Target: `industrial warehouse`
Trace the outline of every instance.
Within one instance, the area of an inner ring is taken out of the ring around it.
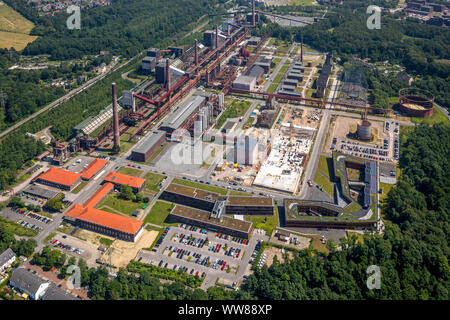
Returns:
[[[252,230],[252,223],[224,216],[223,215],[223,210],[216,212],[209,212],[180,205],[176,205],[171,211],[168,218],[172,222],[176,222],[185,223],[205,228],[215,232],[221,232],[242,238],[248,239]]]
[[[220,200],[225,201],[225,214],[252,215],[274,215],[274,208],[273,199],[264,197],[232,196],[222,196],[216,193],[209,192],[202,190],[171,183],[161,194],[160,199],[206,211],[213,211],[216,201]]]

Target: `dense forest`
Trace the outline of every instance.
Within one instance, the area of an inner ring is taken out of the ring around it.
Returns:
[[[79,260],[82,285],[89,287],[89,296],[94,299],[152,299],[195,299],[199,300],[244,299],[294,299],[305,300],[328,299],[433,299],[448,300],[450,268],[448,262],[450,252],[448,244],[450,203],[449,198],[449,185],[450,173],[447,169],[450,164],[450,126],[441,123],[432,127],[424,125],[417,126],[403,139],[400,160],[401,175],[397,186],[391,189],[383,205],[386,228],[383,235],[364,235],[364,241],[357,241],[356,237],[342,238],[342,251],[333,250],[328,254],[318,252],[312,249],[303,250],[300,255],[284,263],[275,260],[270,267],[264,266],[253,273],[239,291],[226,291],[221,287],[210,287],[206,292],[199,289],[188,289],[181,282],[162,283],[146,271],[129,273],[124,269],[119,269],[116,279],[111,279],[105,267],[87,269],[85,261]],[[381,289],[368,290],[366,282],[368,277],[366,271],[369,265],[378,265],[381,271]],[[46,266],[62,265],[63,257],[52,255],[49,249],[39,256],[38,261],[43,256],[48,258],[40,263],[46,265],[52,256],[53,263]]]
[[[126,58],[134,56],[157,42],[165,41],[169,37],[183,30],[189,24],[196,21],[204,14],[222,10],[222,6],[217,8],[218,0],[171,0],[162,2],[158,0],[123,0],[119,1],[113,1],[111,5],[92,8],[81,12],[81,30],[71,30],[66,27],[66,20],[69,15],[65,13],[39,17],[32,12],[32,8],[25,5],[20,6],[16,9],[37,24],[30,34],[40,36],[37,40],[31,43],[23,50],[23,54],[29,55],[44,54],[50,54],[53,59],[61,60],[66,59],[79,58],[87,54],[97,54],[101,49]],[[10,0],[6,3],[22,3],[26,0]]]

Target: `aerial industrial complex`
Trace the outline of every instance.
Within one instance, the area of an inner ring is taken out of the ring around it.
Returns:
[[[47,245],[65,241],[88,252],[77,251],[90,265],[105,264],[113,273],[133,260],[175,270],[181,259],[184,265],[204,271],[205,287],[215,284],[220,276],[232,282],[240,282],[256,259],[247,248],[275,238],[289,240],[289,233],[300,235],[319,234],[336,240],[346,232],[383,233],[383,225],[379,205],[384,185],[397,183],[400,123],[392,117],[395,111],[370,105],[367,98],[367,83],[360,63],[355,59],[342,68],[331,52],[319,52],[303,44],[303,37],[281,44],[269,34],[256,36],[252,32],[261,15],[270,13],[256,10],[254,0],[247,11],[230,9],[220,25],[205,25],[198,29],[202,39],[195,40],[192,47],[147,48],[139,58],[139,80],[133,88],[117,93],[116,83],[111,83],[111,103],[96,115],[90,116],[74,127],[72,137],[66,143],[52,139],[46,154],[37,160],[14,193],[28,205],[39,205],[46,209],[49,222],[32,224],[39,240]],[[426,91],[409,87],[398,91],[398,111],[402,116],[429,117],[433,114],[434,96]],[[220,270],[209,260],[182,259],[187,246],[196,245],[199,251],[202,243],[217,241],[202,253],[219,260],[220,246],[231,262],[229,246],[241,245],[231,265]],[[420,7],[409,3],[407,11],[413,14],[427,9],[424,2]],[[8,217],[17,214],[18,224],[28,219],[8,209]],[[180,247],[174,247],[173,241],[179,241]],[[53,234],[51,242],[43,239]]]

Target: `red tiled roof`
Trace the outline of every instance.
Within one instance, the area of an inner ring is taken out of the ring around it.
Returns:
[[[88,222],[113,229],[131,234],[136,234],[141,227],[143,222],[138,220],[112,213],[100,210],[90,207],[85,207],[76,203],[65,215],[65,216]]]
[[[68,171],[54,167],[51,167],[50,169],[43,173],[38,177],[40,179],[67,186],[71,186],[79,179],[81,175],[78,173]]]
[[[105,177],[104,181],[122,185],[128,185],[131,187],[139,189],[145,182],[145,179],[123,174],[116,172],[111,172]]]
[[[101,201],[114,187],[115,186],[111,183],[107,182],[108,183],[103,184],[101,188],[99,188],[93,196],[87,201],[84,204],[85,207],[95,207],[95,205]]]
[[[108,161],[104,159],[97,158],[91,162],[81,173],[81,177],[86,180],[90,180],[96,173],[106,165]]]

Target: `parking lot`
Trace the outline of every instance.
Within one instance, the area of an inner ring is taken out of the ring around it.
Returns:
[[[62,168],[70,171],[79,173],[85,168],[94,160],[94,158],[85,156],[77,156],[77,157],[73,159]]]
[[[28,211],[18,210],[14,210],[10,208],[5,208],[0,212],[0,216],[1,216],[7,219],[18,223],[25,227],[41,231],[47,228],[52,224],[53,220],[36,214],[32,212]],[[36,228],[32,228],[33,225]]]
[[[252,258],[251,256],[258,240],[268,241],[268,237],[263,233],[254,232],[251,240],[246,243],[243,240],[222,234],[208,231],[200,228],[190,230],[191,226],[185,225],[178,227],[170,227],[157,248],[156,245],[152,252],[141,251],[136,258],[142,262],[173,269],[179,270],[180,268],[189,274],[193,275],[204,276],[205,278],[202,288],[206,288],[215,284],[218,277],[234,282],[239,282],[249,266],[249,262]]]
[[[44,244],[55,248],[58,247],[58,249],[69,255],[73,256],[77,258],[83,258],[87,263],[89,267],[96,267],[96,259],[101,256],[102,252],[98,250],[98,247],[84,241],[71,236],[58,233],[50,242]],[[63,246],[65,245],[69,247],[61,247],[61,243]],[[59,241],[59,243],[54,243],[55,241]],[[75,251],[75,249],[79,249],[79,251]]]
[[[398,160],[399,150],[399,133],[400,127],[398,122],[392,121],[386,121],[383,126],[381,126],[377,129],[385,131],[380,135],[381,143],[378,145],[361,142],[351,141],[343,137],[340,138],[334,137],[331,143],[331,150],[335,150],[349,155],[372,160],[378,160],[388,162],[393,162]]]

